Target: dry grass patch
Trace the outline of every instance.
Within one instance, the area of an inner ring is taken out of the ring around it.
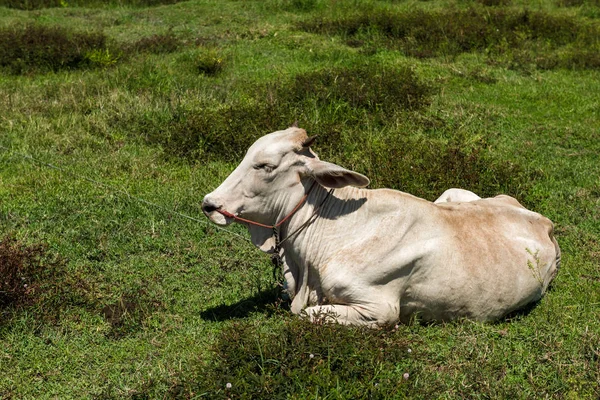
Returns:
[[[0,242],[0,309],[4,310],[9,307],[17,307],[25,305],[31,302],[34,297],[36,290],[37,276],[41,268],[41,260],[45,253],[45,246],[41,245],[25,246],[10,236],[6,236]]]

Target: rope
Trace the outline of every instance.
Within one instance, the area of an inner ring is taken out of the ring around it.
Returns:
[[[293,216],[298,209],[303,205],[307,198],[309,194],[312,190],[316,184],[315,180],[309,189],[299,202],[290,213],[281,220],[273,225],[268,225],[257,222],[237,216],[225,210],[221,209],[216,209],[215,211],[229,218],[235,219],[237,221],[243,222],[252,225],[259,226],[265,228],[272,229],[276,233],[279,227]]]
[[[250,239],[237,233],[216,225],[212,225],[205,219],[199,219],[179,212],[130,194],[129,192],[115,186],[107,184],[92,178],[79,174],[75,173],[64,168],[38,159],[30,155],[18,152],[4,146],[0,145],[0,148],[12,154],[20,157],[29,161],[58,171],[66,175],[95,184],[96,185],[124,195],[139,202],[162,210],[170,214],[176,215],[182,218],[196,222],[205,224],[207,227],[212,226],[219,230],[229,233],[231,235],[236,236],[250,243],[251,243]]]

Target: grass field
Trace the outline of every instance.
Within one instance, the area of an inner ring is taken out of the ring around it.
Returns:
[[[341,1],[329,0],[191,1],[0,0],[0,399],[293,398],[516,398],[599,399],[600,393],[600,2],[591,0],[523,0]],[[268,256],[253,247],[239,225],[222,230],[208,224],[200,210],[201,199],[227,176],[253,141],[267,132],[288,127],[295,120],[311,134],[320,134],[315,150],[321,157],[370,176],[373,187],[390,187],[433,200],[449,187],[463,187],[486,197],[505,192],[554,221],[563,256],[562,267],[549,293],[534,308],[490,325],[466,321],[429,325],[415,323],[376,330],[312,324],[291,315],[278,296]]]

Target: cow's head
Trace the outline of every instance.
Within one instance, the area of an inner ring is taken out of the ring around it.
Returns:
[[[293,210],[314,181],[327,188],[340,188],[348,185],[362,187],[369,185],[369,179],[360,174],[321,160],[310,148],[314,138],[309,138],[303,128],[291,127],[285,130],[271,133],[260,138],[250,147],[241,163],[216,190],[206,195],[202,204],[203,211],[211,221],[219,225],[226,225],[233,222],[233,218],[226,217],[218,211],[223,210],[240,217],[267,225],[273,225]],[[271,229],[248,225],[253,243],[265,251],[271,251],[274,246]]]

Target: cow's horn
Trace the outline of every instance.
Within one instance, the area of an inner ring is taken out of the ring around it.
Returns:
[[[294,128],[298,128],[298,120],[295,120],[295,121],[290,127]]]
[[[307,148],[311,146],[314,142],[317,139],[318,135],[314,135],[314,136],[309,137],[305,140],[303,141],[302,146],[302,147]]]

